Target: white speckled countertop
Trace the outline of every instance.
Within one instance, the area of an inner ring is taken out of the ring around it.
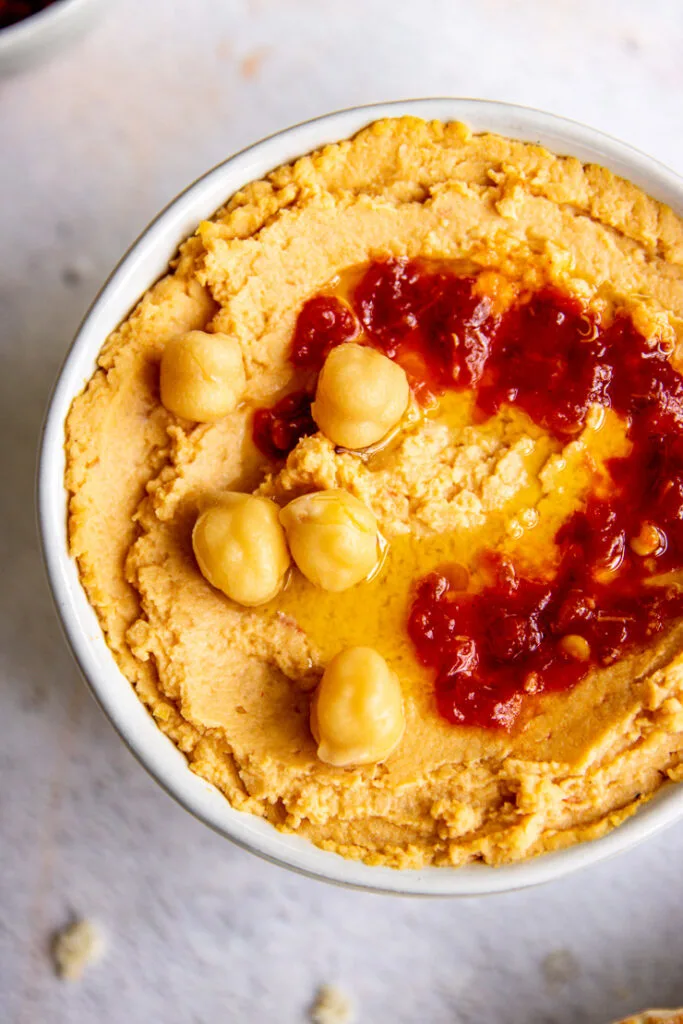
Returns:
[[[318,984],[335,981],[353,997],[360,1021],[375,1024],[601,1024],[645,1005],[683,1004],[683,824],[613,861],[544,888],[495,898],[423,902],[357,894],[301,879],[246,855],[193,820],[154,784],[128,753],[90,699],[66,650],[46,591],[34,531],[32,492],[36,440],[48,389],[81,316],[109,269],[148,220],[192,178],[245,144],[288,124],[341,106],[418,95],[466,95],[499,98],[547,108],[619,135],[683,172],[683,6],[675,0],[303,0],[112,0],[105,18],[89,37],[48,66],[0,84],[0,567],[0,1021],[4,1024],[303,1022]],[[109,954],[77,984],[57,981],[47,951],[50,934],[75,914],[95,917],[108,934]]]

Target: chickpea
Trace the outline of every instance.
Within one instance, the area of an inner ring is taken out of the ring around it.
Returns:
[[[377,443],[399,422],[407,408],[410,394],[406,373],[398,364],[371,348],[352,343],[345,343],[333,349],[327,357],[319,377],[312,415],[318,427],[334,444],[353,449],[361,449]]]
[[[231,413],[239,402],[245,387],[246,381],[241,351],[238,342],[233,338],[222,333],[211,334],[200,331],[191,331],[170,340],[163,350],[160,371],[160,388],[162,404],[171,412],[186,419],[201,422],[214,422]]]
[[[337,592],[346,590],[370,576],[378,565],[380,550],[377,522],[371,510],[357,498],[343,489],[331,489],[301,496],[291,501],[280,513],[280,520],[285,530],[293,559],[304,576],[315,585],[325,590]]]
[[[284,532],[278,518],[279,507],[267,498],[228,491],[218,502],[201,513],[194,527],[192,538],[194,552],[201,572],[211,584],[237,603],[248,606],[260,605],[272,599],[282,588],[290,561]]]
[[[583,636],[576,634],[567,634],[561,638],[559,645],[560,648],[564,654],[573,659],[581,662],[590,660],[591,654],[591,648],[589,643]]]
[[[633,552],[641,557],[645,557],[658,554],[664,549],[664,539],[662,534],[654,524],[646,522],[641,525],[639,533],[630,539],[629,544]]]
[[[399,744],[405,730],[405,721],[401,689],[397,675],[378,652],[368,647],[350,647],[337,654],[328,664],[314,698],[311,710],[311,729],[318,746],[318,757],[326,763],[339,767],[368,764],[385,760]]]

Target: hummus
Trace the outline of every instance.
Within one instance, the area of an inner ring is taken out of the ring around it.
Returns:
[[[160,726],[186,756],[191,769],[220,789],[233,806],[345,856],[396,867],[510,862],[600,836],[628,816],[668,780],[683,778],[683,626],[674,624],[648,646],[589,674],[571,690],[542,696],[521,728],[509,731],[454,726],[435,713],[432,678],[415,657],[406,629],[408,595],[415,579],[444,562],[471,564],[473,551],[493,548],[514,553],[530,565],[548,558],[556,530],[580,505],[608,459],[625,453],[625,428],[609,409],[604,420],[590,414],[580,435],[562,443],[512,406],[479,423],[466,396],[449,394],[435,410],[415,416],[387,448],[368,460],[336,448],[320,432],[301,439],[283,465],[267,460],[251,441],[253,409],[271,404],[298,384],[289,353],[297,314],[309,297],[338,286],[350,269],[387,257],[461,262],[480,274],[494,301],[507,302],[505,290],[553,285],[601,313],[626,308],[645,337],[665,338],[673,349],[683,338],[683,224],[670,210],[604,169],[496,135],[473,135],[465,126],[403,118],[375,123],[351,140],[332,145],[243,189],[183,245],[169,275],[155,285],[103,347],[95,374],[71,406],[66,435],[70,544],[84,584],[118,664]],[[381,574],[341,594],[320,593],[300,575],[267,606],[248,610],[233,604],[200,575],[192,551],[191,528],[206,497],[228,489],[260,493],[280,503],[321,488],[346,488],[372,508],[390,550]],[[341,769],[320,762],[308,725],[310,694],[332,656],[349,644],[371,645],[381,652],[402,681],[406,720],[405,737],[386,763]],[[221,332],[239,341],[247,379],[242,404],[216,423],[194,424],[168,413],[159,400],[159,360],[167,340],[194,329]]]

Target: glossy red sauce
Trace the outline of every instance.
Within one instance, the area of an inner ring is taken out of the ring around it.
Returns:
[[[291,361],[297,368],[317,374],[332,348],[355,337],[359,331],[358,321],[349,307],[335,296],[316,296],[304,305],[297,319],[290,357]],[[310,392],[304,389],[291,393],[270,408],[255,410],[252,432],[254,443],[264,455],[275,461],[285,458],[302,437],[314,433],[317,429],[310,413],[314,388]]]
[[[54,0],[0,0],[0,29],[4,28],[23,20],[51,5]]]
[[[291,353],[291,361],[295,366],[319,371],[332,348],[355,337],[359,330],[359,325],[351,309],[337,297],[324,295],[315,297],[304,305],[297,319]]]
[[[303,390],[289,393],[272,407],[257,409],[254,414],[252,426],[253,441],[262,453],[274,461],[282,459],[293,449],[302,437],[315,433],[317,429],[311,415],[312,396],[309,392]]]
[[[492,314],[490,300],[474,295],[472,279],[443,272],[425,272],[416,262],[390,261],[373,264],[355,288],[354,306],[371,343],[404,367],[419,399],[453,387],[471,388],[479,383],[488,355],[490,342],[499,326],[499,319]],[[453,343],[454,334],[460,339],[457,348]]]
[[[495,314],[489,300],[476,294],[474,279],[428,268],[418,263],[394,260],[372,264],[356,287],[349,305],[333,297],[317,297],[303,307],[294,337],[292,362],[317,371],[330,348],[363,330],[365,340],[404,366],[418,397],[424,398],[451,388],[474,389],[481,417],[489,416],[505,403],[521,406],[540,426],[565,441],[580,432],[592,404],[608,405],[627,420],[631,455],[608,463],[612,484],[608,497],[593,496],[558,532],[559,566],[550,580],[526,578],[510,561],[488,556],[488,585],[476,594],[458,589],[458,572],[436,573],[417,583],[407,626],[419,660],[434,671],[438,712],[451,723],[511,729],[530,694],[569,689],[593,667],[607,665],[647,642],[683,613],[683,594],[674,586],[650,586],[650,576],[683,568],[683,380],[660,349],[650,347],[625,314],[604,326],[573,299],[549,289],[518,301],[502,315]],[[255,433],[281,457],[311,426],[310,411],[301,398],[290,396],[296,412],[268,410],[256,413]],[[264,432],[264,412],[275,426]]]

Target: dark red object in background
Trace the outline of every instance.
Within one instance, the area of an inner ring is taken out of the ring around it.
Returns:
[[[0,0],[0,29],[8,27],[27,18],[51,5],[55,0]]]

